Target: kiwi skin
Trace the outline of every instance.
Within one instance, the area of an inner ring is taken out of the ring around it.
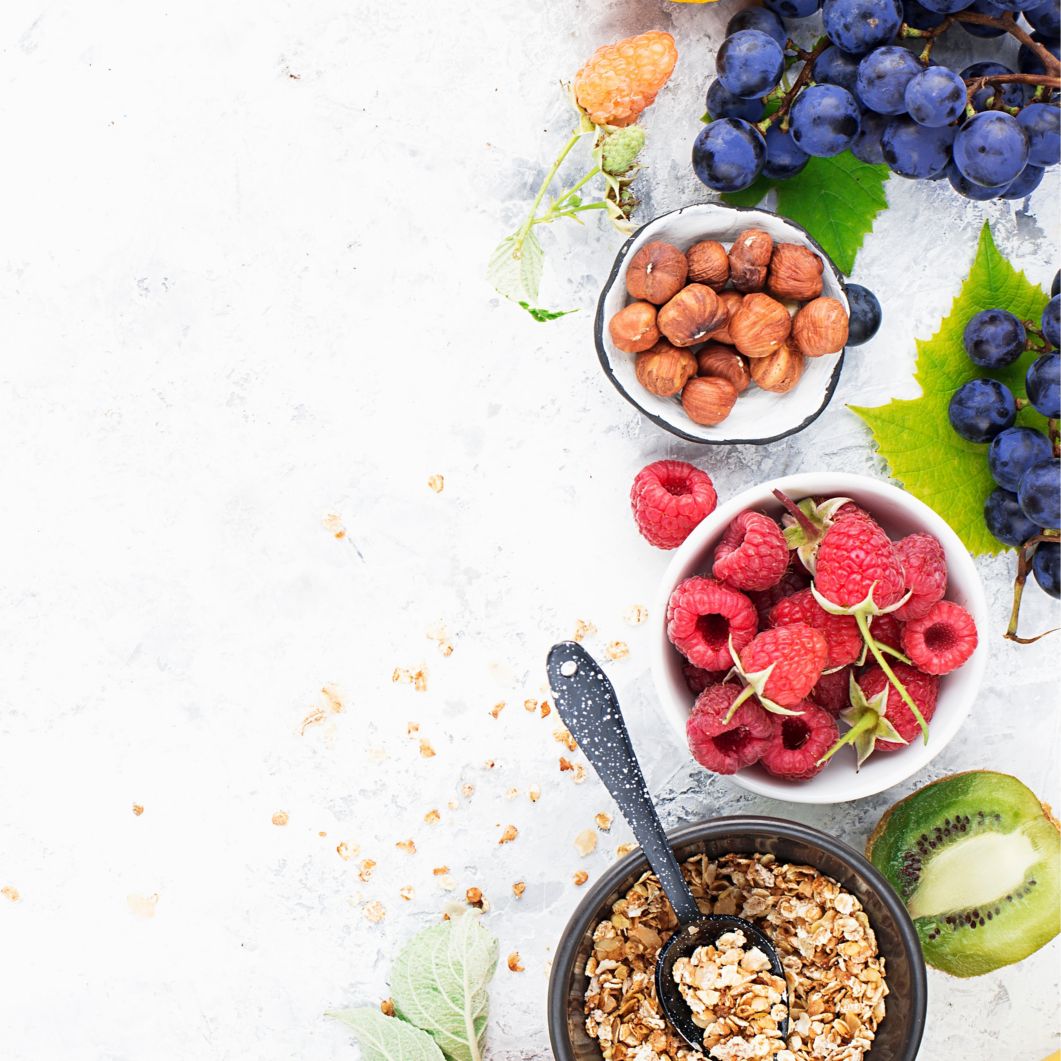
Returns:
[[[1020,833],[1031,844],[1038,857],[1020,885],[983,908],[947,911],[913,920],[928,964],[958,977],[977,976],[1025,958],[1061,932],[1061,842],[1058,822],[1023,783],[1010,775],[988,771],[970,771],[934,781],[895,805],[885,814],[867,843],[866,854],[908,905],[920,880],[922,857],[927,866],[937,854],[957,841],[989,832],[1002,837]]]

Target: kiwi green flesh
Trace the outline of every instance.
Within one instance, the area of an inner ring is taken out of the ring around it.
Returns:
[[[1015,778],[999,773],[982,771],[956,775],[930,784],[889,810],[868,844],[869,857],[909,906],[928,964],[957,976],[975,976],[1020,960],[1044,945],[1061,931],[1061,834],[1034,794]]]

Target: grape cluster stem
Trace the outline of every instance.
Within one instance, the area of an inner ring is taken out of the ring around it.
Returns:
[[[1028,539],[1018,549],[1017,570],[1014,585],[1013,601],[1009,625],[1005,634],[1006,639],[1022,645],[1032,644],[1061,628],[1053,628],[1032,637],[1023,637],[1018,634],[1019,615],[1024,587],[1032,567],[1032,562],[1039,544],[1059,541],[1058,531],[1040,533]],[[1057,447],[1057,438],[1056,421],[1051,421],[1051,429],[1056,451]]]

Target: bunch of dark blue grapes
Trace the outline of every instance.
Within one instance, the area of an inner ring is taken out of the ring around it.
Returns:
[[[1061,527],[1061,463],[1058,458],[1058,421],[1061,416],[1061,298],[1061,272],[1053,279],[1052,296],[1036,329],[1005,309],[988,309],[971,317],[962,334],[967,355],[974,364],[989,371],[1011,365],[1029,350],[1037,354],[1025,373],[1026,399],[1018,399],[1006,385],[990,377],[971,379],[955,392],[949,404],[949,418],[955,433],[972,442],[988,444],[987,461],[996,486],[984,505],[984,519],[990,532],[1004,544],[1019,547]],[[1061,597],[1061,543],[1049,540],[1037,542],[1031,568],[1038,583],[1051,597]],[[1019,408],[1028,403],[1049,420],[1049,434],[1025,426],[1014,426]]]
[[[849,149],[863,162],[886,165],[897,174],[912,179],[947,180],[959,194],[973,200],[1024,198],[1040,184],[1045,169],[1061,162],[1061,132],[1059,44],[1061,33],[1058,0],[765,0],[765,6],[745,9],[732,17],[716,60],[717,76],[707,93],[708,122],[693,143],[693,166],[699,178],[714,191],[733,192],[747,187],[760,175],[782,181],[800,172],[812,156],[831,157]],[[931,58],[936,38],[954,24],[977,37],[1001,37],[1005,32],[1024,38],[1018,58],[1019,73],[997,62],[977,62],[957,73]],[[825,37],[809,52],[796,45],[782,19],[806,19],[820,11]]]

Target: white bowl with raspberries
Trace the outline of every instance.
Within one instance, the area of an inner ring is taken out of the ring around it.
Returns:
[[[944,749],[964,723],[979,690],[987,660],[988,611],[983,588],[970,554],[948,524],[925,503],[890,483],[846,472],[799,473],[761,483],[718,505],[687,534],[664,573],[654,613],[659,628],[652,645],[652,672],[664,713],[698,762],[752,792],[790,802],[818,804],[846,802],[879,793],[918,773]],[[693,480],[691,506],[703,504],[704,482]],[[672,494],[685,484],[663,483]],[[650,491],[645,491],[642,507],[651,508]]]

